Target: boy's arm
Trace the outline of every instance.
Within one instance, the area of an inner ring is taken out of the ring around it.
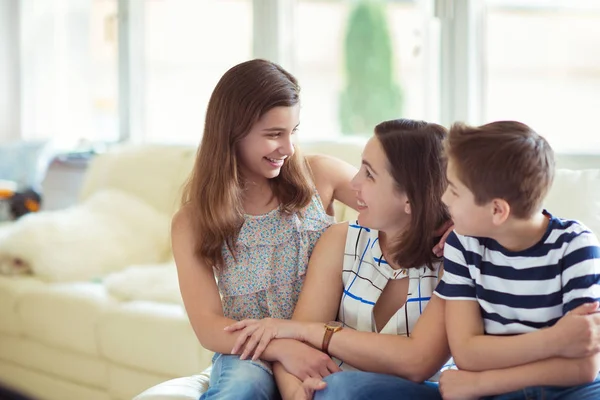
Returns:
[[[510,368],[477,372],[450,370],[443,372],[440,381],[440,390],[442,395],[452,398],[477,398],[485,396],[493,396],[518,391],[528,387],[543,386],[573,387],[592,382],[596,379],[598,369],[600,365],[600,357],[596,355],[589,357],[576,359],[554,358],[544,360],[533,363]]]
[[[477,265],[469,265],[466,260],[467,251],[459,237],[453,232],[448,237],[444,250],[444,275],[435,292],[439,297],[446,299],[446,326],[451,352],[458,367],[465,370],[478,371],[511,367],[537,361],[557,355],[559,351],[555,332],[551,330],[541,330],[524,335],[499,337],[485,335],[484,326],[476,293],[475,283],[470,270],[477,270]],[[472,239],[462,238],[466,241]]]
[[[442,385],[447,384],[458,386],[463,386],[467,385],[473,389],[472,395],[477,397],[498,395],[515,391],[534,386],[549,386],[570,387],[582,385],[593,382],[597,377],[600,366],[600,356],[594,356],[576,359],[553,358],[510,368],[480,372],[469,372],[457,371],[453,377],[446,376],[442,378]],[[447,382],[450,378],[454,382]]]
[[[543,329],[525,334],[510,336],[503,336],[485,335],[479,304],[473,301],[455,301],[446,301],[446,320],[449,344],[456,364],[460,369],[471,371],[481,371],[513,367],[538,361],[560,355],[562,339],[558,337],[557,332],[551,329]]]

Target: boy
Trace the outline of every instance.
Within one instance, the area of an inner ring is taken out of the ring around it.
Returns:
[[[485,396],[496,399],[552,399],[559,395],[565,400],[600,399],[600,381],[595,379],[600,368],[599,344],[600,315],[595,314],[600,296],[600,246],[594,234],[577,221],[563,220],[542,209],[542,203],[553,181],[554,171],[553,152],[546,140],[521,122],[502,121],[476,127],[454,124],[444,144],[448,159],[447,174],[449,185],[443,197],[455,224],[455,230],[447,239],[444,252],[444,275],[435,293],[446,301],[446,325],[451,352],[460,371],[447,371],[441,377],[440,388],[445,399],[474,399]]]

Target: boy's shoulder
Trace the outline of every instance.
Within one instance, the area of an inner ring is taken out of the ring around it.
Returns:
[[[563,246],[565,243],[569,245],[580,243],[586,243],[598,245],[598,241],[597,237],[585,224],[578,220],[562,218],[548,213],[550,217],[550,223],[548,229],[548,234],[546,240],[547,243],[553,243],[558,246]]]

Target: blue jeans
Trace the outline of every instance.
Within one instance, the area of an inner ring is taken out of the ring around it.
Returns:
[[[260,361],[242,360],[236,355],[228,355],[216,353],[213,358],[213,363],[208,391],[200,396],[200,400],[216,399],[223,400],[272,400],[281,399],[272,372],[269,366]]]
[[[594,382],[587,384],[571,387],[542,386],[527,388],[523,390],[512,392],[506,394],[494,396],[487,396],[481,400],[596,400],[600,399],[600,378],[597,378]]]
[[[327,384],[326,388],[315,393],[314,400],[319,400],[332,399],[336,400],[357,399],[370,399],[385,400],[389,399],[400,400],[442,400],[438,387],[436,383],[427,382],[423,384],[418,384],[395,376],[370,372],[354,371],[342,371],[327,376],[324,380]]]

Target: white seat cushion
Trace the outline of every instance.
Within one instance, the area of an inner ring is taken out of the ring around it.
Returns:
[[[150,388],[137,396],[132,400],[198,400],[201,394],[207,390],[209,384],[211,367],[209,367],[200,374],[187,377],[173,379]]]
[[[98,340],[102,356],[115,363],[140,370],[168,376],[185,376],[201,371],[211,364],[211,360],[213,353],[201,347],[195,335],[182,306],[173,304],[139,301],[132,301],[119,304],[107,309],[100,318],[98,322]]]
[[[27,337],[35,339],[42,343],[90,355],[99,355],[96,331],[97,322],[102,311],[115,300],[108,296],[102,285],[93,283],[79,282],[81,283],[57,284],[45,284],[29,290],[21,295],[18,304],[18,315],[22,325],[22,332]]]
[[[0,276],[0,332],[16,335],[22,333],[21,325],[17,314],[18,302],[21,297],[27,292],[35,288],[43,286],[43,282],[31,277],[6,277]]]

